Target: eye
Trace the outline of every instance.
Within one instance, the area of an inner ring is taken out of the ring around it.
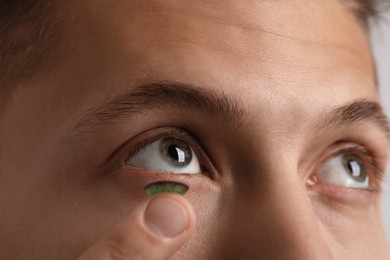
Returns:
[[[317,178],[323,182],[330,184],[354,188],[369,188],[369,177],[367,173],[366,164],[363,159],[357,155],[353,153],[348,152],[330,158],[324,162],[322,166],[318,169],[317,174]]]
[[[196,174],[201,172],[201,167],[198,159],[191,146],[184,141],[176,138],[162,138],[144,146],[126,160],[126,164],[145,169],[156,171],[173,173],[192,174]]]

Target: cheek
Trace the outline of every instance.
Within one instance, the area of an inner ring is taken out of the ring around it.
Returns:
[[[191,176],[193,175],[184,176],[172,174],[157,174],[145,172],[121,170],[121,171],[95,177],[87,183],[77,183],[67,184],[67,187],[62,187],[62,194],[56,198],[57,202],[55,208],[50,212],[55,212],[46,222],[44,234],[42,237],[50,237],[53,242],[51,246],[62,252],[59,254],[68,257],[63,259],[72,259],[80,254],[114,225],[126,214],[142,201],[148,197],[143,188],[148,184],[158,181],[177,181],[185,184],[190,188],[184,196],[188,199],[194,207],[197,217],[197,230],[207,230],[210,229],[211,221],[214,217],[219,195],[219,189],[209,178],[202,175]],[[188,242],[191,247],[195,246],[203,235],[202,231]],[[204,245],[198,244],[200,246],[204,247]],[[182,249],[188,252],[186,248]]]
[[[378,255],[378,259],[382,259],[386,252],[387,247],[381,224],[379,206],[377,202],[378,198],[374,195],[370,203],[366,203],[365,206],[359,205],[349,205],[341,202],[334,198],[333,199],[320,197],[311,197],[312,204],[320,227],[328,236],[327,240],[332,246],[332,248],[337,248],[340,255],[345,254],[345,258],[349,258],[352,255],[366,256],[361,259],[372,258],[374,253]]]

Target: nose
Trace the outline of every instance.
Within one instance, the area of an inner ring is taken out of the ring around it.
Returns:
[[[273,174],[274,177],[255,181],[242,187],[236,186],[226,199],[226,207],[228,211],[225,216],[225,223],[234,223],[229,229],[222,233],[224,257],[231,259],[298,259],[303,260],[308,259],[334,259],[332,252],[332,238],[320,221],[305,187],[294,172],[288,171],[283,173]]]

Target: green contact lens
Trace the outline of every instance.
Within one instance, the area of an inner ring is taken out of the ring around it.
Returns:
[[[159,193],[166,192],[176,193],[182,195],[183,195],[188,191],[189,187],[185,184],[176,182],[165,181],[163,182],[157,182],[149,184],[144,188],[146,194],[151,196]]]

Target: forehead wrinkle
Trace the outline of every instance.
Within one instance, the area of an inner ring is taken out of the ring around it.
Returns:
[[[130,119],[135,116],[151,110],[160,109],[167,107],[177,107],[192,113],[199,111],[216,118],[236,127],[242,126],[248,113],[247,111],[238,105],[236,101],[226,96],[223,92],[219,93],[206,89],[187,84],[169,81],[162,81],[153,83],[141,84],[129,92],[116,98],[109,102],[89,110],[77,120],[77,122],[70,130],[70,139],[81,141],[84,137],[96,133],[96,127],[115,124],[122,120]]]
[[[218,14],[202,13],[198,9],[189,11],[184,10],[180,12],[177,10],[163,11],[163,17],[167,16],[167,19],[156,19],[157,23],[167,23],[165,28],[172,28],[162,35],[158,33],[153,36],[150,40],[152,44],[157,44],[162,45],[183,44],[184,48],[188,47],[198,46],[204,49],[218,52],[224,55],[243,57],[269,63],[282,64],[288,66],[292,66],[313,67],[304,64],[298,59],[290,59],[280,52],[285,45],[289,45],[289,49],[299,49],[305,46],[311,48],[312,52],[322,47],[322,52],[328,49],[340,52],[337,56],[351,55],[354,59],[362,56],[362,50],[354,43],[338,41],[334,39],[325,41],[319,38],[314,38],[307,35],[299,35],[289,30],[282,30],[263,18],[254,19],[250,20],[230,14],[230,20]],[[282,44],[277,48],[268,48],[275,44]],[[251,12],[250,17],[255,16]],[[156,25],[151,23],[147,25]]]

